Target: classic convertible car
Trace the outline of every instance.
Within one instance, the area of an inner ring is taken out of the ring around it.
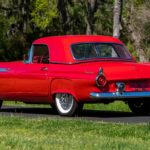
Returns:
[[[103,103],[108,104],[117,100],[121,100],[128,104],[132,111],[137,114],[150,114],[150,65],[148,64],[137,63],[132,57],[122,42],[115,38],[107,36],[81,36],[56,36],[41,38],[34,41],[28,53],[27,59],[23,61],[11,62],[4,62],[0,63],[0,105],[2,105],[2,101],[9,100],[21,101],[27,103],[34,103],[49,104],[58,110],[59,115],[72,116],[77,112],[82,110],[83,104],[88,103]]]

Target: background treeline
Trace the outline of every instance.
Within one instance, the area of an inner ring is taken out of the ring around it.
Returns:
[[[25,49],[28,49],[34,39],[44,36],[53,35],[76,34],[90,34],[109,35],[113,35],[114,29],[114,25],[116,20],[114,15],[118,15],[119,19],[118,25],[119,31],[118,37],[125,42],[132,54],[136,57],[141,61],[149,61],[150,57],[150,0],[0,0],[0,61],[7,61],[21,59]]]

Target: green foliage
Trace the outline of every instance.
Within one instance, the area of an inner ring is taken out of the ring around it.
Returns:
[[[128,41],[127,46],[128,49],[132,55],[133,56],[136,58],[138,57],[134,46],[130,41]]]
[[[21,34],[17,34],[9,38],[9,42],[7,46],[7,52],[9,55],[7,57],[9,61],[14,60],[22,60],[23,58],[22,59],[24,52],[25,54],[25,48],[27,44],[26,45],[26,40],[24,36]],[[17,42],[17,46],[16,44]]]
[[[100,6],[100,7],[96,13],[95,14],[95,31],[94,29],[95,34],[106,35],[112,35],[113,31],[113,12],[112,14],[113,10],[112,3],[102,3]]]
[[[121,111],[124,112],[122,111],[126,112],[130,112],[130,110],[128,106],[128,105],[123,102],[119,101],[121,102],[118,101],[110,104],[85,104],[84,107],[85,109],[96,110],[94,109],[98,110],[113,111]]]
[[[150,11],[149,7],[150,5],[150,1],[146,0],[128,0],[130,1],[125,0],[124,2],[123,9],[123,18],[122,16],[123,24],[123,37],[127,37],[126,38],[125,42],[128,43],[130,49],[132,47],[129,45],[132,45],[133,49],[132,51],[134,56],[139,57],[140,60],[140,51],[137,55],[137,50],[143,51],[142,53],[141,51],[141,56],[143,55],[145,59],[145,61],[150,60],[149,50],[150,48],[149,44],[150,42],[149,32],[148,32],[150,29]]]
[[[23,53],[23,49],[27,49],[33,40],[39,37],[44,36],[51,35],[72,34],[86,34],[87,26],[87,20],[89,13],[87,8],[88,4],[88,0],[65,0],[66,20],[67,21],[63,24],[67,27],[67,31],[64,31],[62,23],[60,12],[58,5],[58,1],[54,0],[26,0],[22,1],[18,0],[0,0],[0,61],[21,59]],[[140,34],[140,49],[144,49],[146,56],[150,58],[150,39],[149,35],[150,25],[150,14],[149,16],[150,0],[124,0],[123,3],[122,27],[121,34],[121,38],[129,48],[132,54],[137,58],[137,54],[135,41],[131,38],[133,32],[128,27],[130,24],[138,36]],[[107,1],[99,0],[96,6],[96,10],[92,20],[93,34],[112,35],[113,29],[113,13],[114,1],[109,0]]]
[[[0,42],[2,42],[2,43],[6,40],[6,36],[9,26],[8,27],[8,22],[4,16],[0,14]],[[0,43],[0,49],[2,45]]]
[[[5,50],[7,46],[6,41],[7,43],[7,33],[9,26],[8,25],[8,21],[3,17],[5,16],[0,15],[0,19],[1,17],[0,22],[0,60],[5,60],[5,54],[4,56]]]
[[[32,16],[32,20],[35,24],[38,27],[43,30],[46,28],[52,23],[53,19],[53,18],[57,17],[58,13],[57,15],[56,2],[55,0],[35,0],[34,5],[34,9],[33,9],[31,14]]]
[[[68,5],[68,10],[70,22],[69,21],[70,31],[69,30],[70,34],[85,34],[86,30],[85,14],[85,2],[82,2],[82,0],[77,1],[79,2],[72,4],[74,5]]]
[[[76,150],[94,150],[101,149],[106,150],[111,149],[120,150],[126,149],[147,150],[150,146],[150,128],[148,124],[137,125],[131,124],[123,124],[107,123],[88,121],[83,120],[67,119],[40,119],[42,118],[31,119],[15,117],[0,117],[0,130],[2,131],[0,134],[0,149],[7,150],[11,149],[16,150],[22,149],[23,150],[38,150],[45,149],[43,150],[53,149],[62,150],[60,149],[69,150],[67,149]]]

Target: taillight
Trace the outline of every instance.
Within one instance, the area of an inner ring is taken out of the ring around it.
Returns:
[[[107,81],[102,68],[101,67],[98,73],[98,76],[96,78],[96,85],[99,87],[104,87],[106,85]]]

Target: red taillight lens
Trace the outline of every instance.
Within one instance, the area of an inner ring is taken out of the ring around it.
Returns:
[[[102,87],[104,87],[106,85],[107,81],[105,76],[103,75],[99,75],[96,80],[96,82],[97,86]]]

